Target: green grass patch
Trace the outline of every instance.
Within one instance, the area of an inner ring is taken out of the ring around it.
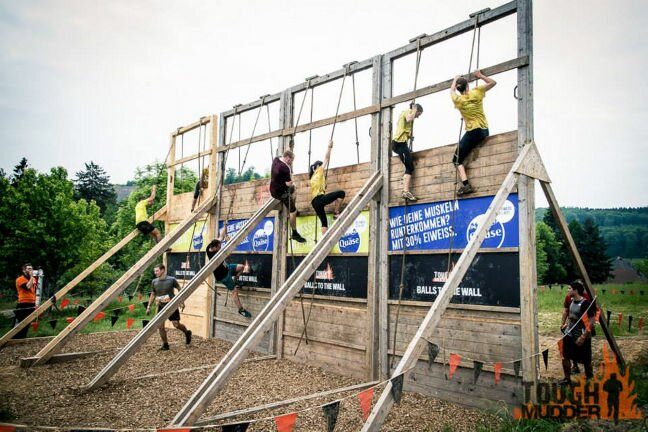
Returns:
[[[611,312],[610,327],[614,336],[630,336],[638,334],[639,319],[643,317],[645,334],[648,326],[648,284],[632,283],[634,284],[601,284],[595,285],[597,299],[602,308],[601,316],[607,317],[607,311]],[[539,329],[541,334],[554,334],[559,331],[564,299],[567,294],[567,284],[561,285],[546,286],[538,288],[538,301]],[[633,316],[632,329],[628,331],[628,316]],[[620,327],[618,324],[618,314],[622,313],[622,322]]]

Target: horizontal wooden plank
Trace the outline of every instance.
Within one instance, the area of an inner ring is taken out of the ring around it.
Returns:
[[[171,133],[171,137],[176,137],[182,134],[186,133],[203,125],[209,124],[211,120],[211,116],[204,116],[197,121],[193,122],[188,125],[179,128]]]

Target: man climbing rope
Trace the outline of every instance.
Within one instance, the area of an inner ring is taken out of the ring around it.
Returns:
[[[22,273],[15,281],[18,299],[16,307],[14,311],[15,319],[15,323],[18,324],[33,312],[36,306],[36,291],[38,284],[38,278],[34,276],[33,266],[29,263],[27,263],[22,266]],[[29,326],[26,326],[15,335],[14,339],[21,339],[26,338]]]
[[[418,199],[410,192],[411,177],[414,170],[414,166],[410,149],[408,145],[408,141],[413,138],[412,131],[414,120],[420,116],[423,112],[423,107],[419,104],[410,103],[410,108],[400,113],[397,125],[396,132],[392,141],[392,151],[398,155],[405,167],[405,172],[403,176],[403,186],[402,197],[410,201],[415,201]]]
[[[335,208],[334,219],[338,217],[340,213],[340,208],[345,196],[345,192],[341,190],[334,191],[326,194],[326,178],[325,173],[328,168],[330,159],[331,152],[333,145],[333,141],[330,141],[323,161],[315,161],[309,168],[310,185],[312,197],[311,204],[320,220],[321,224],[321,233],[326,234],[328,227],[328,222],[325,210],[325,206],[335,202],[336,204]]]
[[[203,171],[201,178],[196,184],[194,192],[193,199],[191,207],[191,212],[193,212],[198,201],[198,199],[202,193],[202,191],[208,187],[209,170],[206,167]]]
[[[232,297],[238,309],[238,313],[247,318],[251,318],[252,314],[242,306],[238,293],[239,288],[238,279],[241,273],[249,273],[250,269],[248,265],[236,264],[229,264],[222,262],[219,266],[214,269],[213,273],[217,282],[221,283],[232,293]],[[226,230],[227,226],[225,224],[219,233],[219,237],[208,244],[206,248],[207,257],[210,259],[220,251],[222,243],[227,239]]]
[[[154,273],[156,278],[152,280],[152,288],[146,310],[146,314],[149,314],[152,303],[156,305],[158,313],[168,304],[175,295],[175,289],[181,289],[176,278],[167,275],[165,266],[160,264],[154,268]],[[176,308],[169,318],[175,328],[181,330],[185,336],[185,341],[188,346],[192,342],[192,332],[185,327],[180,321],[180,313]],[[163,324],[159,328],[159,333],[163,343],[160,350],[165,351],[169,350],[167,332]]]
[[[586,378],[590,380],[593,376],[592,366],[591,335],[590,327],[586,326],[582,316],[585,314],[591,318],[595,316],[595,307],[590,307],[591,302],[585,299],[583,295],[585,290],[582,281],[576,280],[569,285],[568,292],[572,299],[569,310],[568,322],[564,323],[561,328],[565,335],[563,345],[563,358],[562,362],[564,377],[563,383],[570,384],[571,370],[571,361],[583,364],[584,366]]]
[[[451,98],[455,106],[460,112],[465,124],[465,132],[459,143],[458,148],[454,155],[453,161],[463,185],[457,190],[457,195],[464,195],[474,191],[468,180],[463,162],[470,152],[486,138],[489,136],[488,123],[483,108],[483,100],[487,91],[491,89],[496,85],[496,81],[482,74],[480,70],[475,70],[474,76],[485,81],[486,85],[480,85],[470,91],[468,83],[466,78],[458,76],[455,77],[451,86]]]
[[[297,210],[295,204],[295,186],[291,176],[291,167],[294,160],[294,153],[290,150],[286,150],[281,157],[275,157],[273,160],[271,170],[270,193],[272,197],[281,201],[288,210],[290,223],[292,230],[291,238],[296,241],[302,243],[307,241],[297,232],[296,223]]]
[[[136,228],[145,235],[150,234],[157,244],[161,241],[162,237],[158,229],[146,220],[148,219],[147,208],[148,207],[153,205],[156,193],[156,185],[153,185],[151,189],[151,195],[147,198],[139,201],[135,207]]]

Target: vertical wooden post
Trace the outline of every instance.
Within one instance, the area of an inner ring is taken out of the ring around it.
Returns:
[[[389,229],[380,229],[380,257],[379,274],[381,287],[378,300],[379,340],[379,364],[380,380],[390,376],[388,354],[389,332],[389,311],[388,306],[389,280],[389,258],[388,254],[389,234]],[[389,106],[382,109],[380,120],[380,147],[381,151],[380,168],[383,180],[383,186],[381,190],[379,212],[385,228],[388,227],[389,216],[391,141],[391,123],[393,107]],[[382,99],[390,98],[392,94],[392,59],[382,56]]]
[[[537,331],[537,282],[535,248],[535,230],[534,179],[526,176],[520,176],[518,185],[519,221],[519,257],[520,279],[520,302],[522,330],[521,334],[522,344],[522,377],[524,383],[532,385],[532,391],[524,393],[531,395],[531,401],[524,402],[535,402],[535,386],[538,382],[539,364],[539,359],[535,354],[539,352],[539,347]],[[534,139],[533,106],[533,37],[532,14],[532,0],[518,0],[517,19],[518,49],[518,55],[528,56],[529,61],[528,65],[517,69],[518,77],[518,153]]]
[[[381,202],[379,199],[371,202],[370,207],[368,271],[368,281],[366,320],[367,329],[366,352],[366,374],[367,380],[375,380],[379,375],[379,348],[380,344],[379,335],[380,328],[379,321],[379,299],[382,291],[381,287],[380,268],[382,254],[381,245],[381,232],[387,229],[386,221],[380,218],[380,206]],[[381,113],[377,112],[371,116],[371,171],[380,173],[382,158],[380,124]],[[373,58],[372,77],[372,104],[380,103],[381,97],[382,75],[382,59],[380,55]]]
[[[284,206],[280,205],[275,217],[275,234],[273,255],[274,259],[271,286],[271,297],[273,297],[284,283],[286,279],[286,261],[288,234],[287,212]],[[279,120],[279,126],[281,130],[292,125],[293,96],[291,90],[285,90],[281,95],[280,101]],[[271,352],[276,355],[277,359],[283,358],[284,351],[283,336],[284,321],[285,311],[278,316],[273,326],[275,336],[271,338]],[[279,156],[289,147],[291,136],[283,136],[278,138],[278,147],[277,151]]]
[[[221,173],[217,170],[220,154],[216,152],[219,142],[219,133],[222,126],[216,115],[210,115],[211,132],[210,137],[210,153],[208,170],[209,176],[207,193],[210,197],[216,194],[218,181],[217,175]],[[207,291],[206,303],[209,309],[205,311],[205,316],[206,320],[205,325],[208,337],[214,337],[214,323],[216,299],[217,297],[215,290],[215,280],[212,274],[204,280],[207,285]],[[218,209],[220,205],[220,196],[216,206],[209,211],[209,221],[207,235],[209,241],[216,237],[218,229]]]
[[[173,195],[175,176],[175,167],[174,163],[176,158],[176,134],[171,132],[170,139],[170,150],[167,164],[167,183],[166,200],[167,216],[165,220],[165,235],[169,232],[171,219],[174,217],[172,204],[173,200]],[[166,252],[163,256],[163,264],[168,267],[167,256]]]

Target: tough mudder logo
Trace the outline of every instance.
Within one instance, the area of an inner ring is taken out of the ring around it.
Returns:
[[[634,389],[634,383],[630,381],[628,367],[622,375],[614,358],[604,349],[603,360],[599,369],[599,374],[587,382],[582,375],[579,381],[572,385],[553,383],[539,383],[536,389],[537,405],[530,403],[514,409],[514,419],[538,419],[542,418],[559,419],[598,419],[621,420],[635,420],[643,418],[636,405],[636,395],[632,394]],[[525,390],[527,399],[529,399],[531,387],[527,386]]]
[[[329,281],[334,280],[334,276],[333,269],[329,263],[328,262],[325,270],[317,270],[315,276],[316,279],[321,280],[327,280]]]

